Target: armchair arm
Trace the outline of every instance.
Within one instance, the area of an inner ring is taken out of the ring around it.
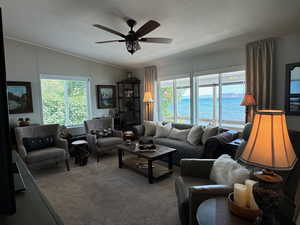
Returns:
[[[123,135],[123,132],[121,130],[117,130],[113,129],[113,136],[116,137],[121,137],[122,139]]]
[[[18,145],[17,147],[17,151],[23,160],[25,160],[27,156],[27,152],[24,146],[22,145]]]
[[[133,131],[136,137],[136,138],[140,138],[140,137],[144,136],[145,129],[144,125],[135,125],[137,126],[133,126]]]
[[[68,141],[64,139],[60,138],[56,138],[55,142],[55,146],[63,149],[69,154],[68,143]]]
[[[181,176],[187,176],[200,177],[208,179],[210,174],[211,169],[215,160],[213,159],[182,159],[180,162],[180,168]]]
[[[89,133],[87,135],[88,148],[93,152],[96,152],[97,148],[96,150],[97,139],[97,136]]]
[[[225,197],[234,190],[233,189],[233,188],[227,185],[205,185],[201,186],[193,186],[189,188],[189,223],[190,225],[194,224],[198,224],[196,218],[196,213],[199,206],[202,202],[211,198],[220,197]]]

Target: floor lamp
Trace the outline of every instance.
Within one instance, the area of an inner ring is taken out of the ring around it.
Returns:
[[[143,102],[145,103],[146,107],[146,118],[144,119],[149,120],[150,120],[150,119],[151,113],[150,115],[151,103],[155,102],[154,101],[152,95],[152,93],[148,91],[147,90],[144,94]]]
[[[240,105],[246,107],[246,123],[249,122],[253,122],[254,112],[254,108],[256,105],[256,101],[253,95],[249,93],[247,94],[245,94],[244,98],[242,100]],[[247,115],[249,114],[250,116]]]

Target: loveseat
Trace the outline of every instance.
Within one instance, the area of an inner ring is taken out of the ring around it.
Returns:
[[[145,125],[138,125],[133,128],[135,135],[139,140],[146,141],[152,140],[156,144],[167,146],[173,148],[177,150],[173,157],[173,164],[180,166],[179,165],[181,159],[186,158],[199,158],[197,159],[206,158],[217,158],[223,150],[222,146],[232,141],[237,138],[237,133],[231,132],[225,129],[218,128],[218,134],[214,136],[209,138],[205,144],[201,143],[197,145],[193,145],[185,141],[179,140],[173,138],[165,137],[145,136]],[[180,130],[191,129],[194,125],[188,124],[171,123],[172,127]]]

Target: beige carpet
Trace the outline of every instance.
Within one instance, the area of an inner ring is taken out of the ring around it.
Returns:
[[[176,197],[174,189],[174,175],[153,184],[149,184],[147,179],[139,174],[125,168],[121,169],[118,168],[117,156],[115,154],[104,156],[98,165],[93,158],[90,158],[87,166],[82,167],[72,164],[71,172],[66,172],[63,164],[50,168],[31,171],[41,189],[57,212],[62,218],[66,225],[179,225],[179,222],[176,203]]]

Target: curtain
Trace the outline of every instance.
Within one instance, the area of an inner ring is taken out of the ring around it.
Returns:
[[[148,66],[150,67],[145,67],[144,84],[144,94],[145,92],[149,92],[152,94],[152,98],[155,99],[155,91],[157,79],[157,70],[156,66]],[[144,111],[144,119],[146,120],[153,121],[154,119],[154,102],[150,103],[143,103],[145,104]]]
[[[272,95],[274,72],[275,48],[275,39],[266,39],[247,44],[246,49],[246,92],[253,95],[256,101],[256,109],[270,109],[273,105]],[[248,121],[252,121],[253,114],[252,109],[249,112],[247,109],[247,117]]]

